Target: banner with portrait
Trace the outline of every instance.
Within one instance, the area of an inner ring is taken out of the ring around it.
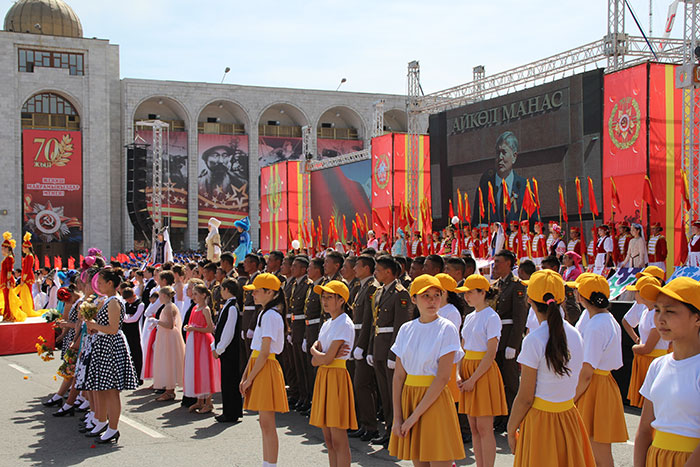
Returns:
[[[342,155],[360,151],[363,149],[363,140],[328,139],[320,138],[317,141],[317,159],[331,159]]]
[[[198,165],[199,169],[198,184],[198,201],[199,213],[198,224],[200,229],[206,229],[209,217],[215,217],[221,221],[220,229],[232,228],[235,221],[249,215],[249,164],[248,135],[239,135],[198,134]]]
[[[23,130],[22,135],[23,191],[23,212],[24,230],[33,233],[33,242],[81,242],[83,237],[83,215],[82,144],[81,131],[49,130]]]
[[[168,138],[163,149],[164,155],[163,177],[164,197],[162,204],[163,208],[163,215],[170,218],[170,227],[175,228],[187,228],[188,206],[187,202],[188,196],[188,132],[169,132]],[[153,130],[137,129],[136,136],[141,139],[139,143],[147,144],[147,156],[146,169],[147,173],[146,184],[146,196],[149,213],[152,217],[152,197],[153,189],[152,185],[153,179],[152,171],[153,165]]]
[[[303,160],[302,153],[302,139],[297,137],[259,136],[258,154],[260,167],[265,167],[279,162]]]

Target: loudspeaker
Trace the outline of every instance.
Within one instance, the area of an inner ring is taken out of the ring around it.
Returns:
[[[134,144],[127,146],[127,188],[126,192],[127,212],[134,228],[142,233],[146,238],[150,238],[153,226],[153,220],[148,212],[146,195],[147,181],[147,147]]]

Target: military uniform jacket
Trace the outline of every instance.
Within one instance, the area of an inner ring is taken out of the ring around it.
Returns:
[[[252,291],[244,290],[243,294],[244,298],[244,304],[241,324],[241,328],[243,331],[254,330],[256,325],[257,312],[260,310],[260,306],[255,305],[253,298]],[[246,285],[251,284],[260,272],[256,272],[248,278]]]
[[[527,318],[528,309],[525,285],[516,277],[511,273],[507,277],[498,280],[495,284],[499,291],[496,303],[496,310],[502,321],[502,332],[498,350],[502,350],[509,347],[520,350]]]
[[[324,279],[322,278],[315,282],[310,281],[307,291],[304,308],[305,320],[306,320],[305,337],[307,341],[307,348],[314,344],[318,337],[322,319],[322,309],[320,301],[320,296],[313,291],[315,285],[324,283]]]
[[[380,285],[372,276],[359,288],[351,305],[352,316],[355,327],[355,347],[363,348],[363,356],[367,355],[369,347],[371,333],[374,331],[373,324],[373,319],[372,302],[376,292]]]
[[[308,293],[313,282],[306,275],[297,283],[297,278],[292,278],[287,282],[291,284],[289,288],[288,305],[288,312],[292,317],[288,320],[291,330],[292,343],[297,344],[301,344],[305,336],[306,329],[305,320],[305,306]]]
[[[394,342],[401,326],[410,319],[411,302],[409,293],[397,279],[387,287],[379,289],[374,297],[373,317],[374,321],[373,331],[370,335],[370,352],[376,360],[395,360],[395,354],[389,350]]]
[[[348,305],[351,305],[353,304],[356,296],[360,289],[360,280],[356,278],[353,279],[353,280],[348,283],[347,284],[349,290],[349,294]],[[349,310],[352,307],[348,306]],[[352,313],[350,316],[352,317]]]

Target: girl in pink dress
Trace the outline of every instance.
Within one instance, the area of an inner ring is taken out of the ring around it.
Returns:
[[[207,305],[207,299],[212,296],[206,286],[200,284],[195,286],[192,292],[192,298],[196,305],[192,310],[188,324],[183,328],[187,332],[184,377],[184,395],[188,397],[195,397],[199,400],[189,408],[189,412],[208,413],[213,411],[212,394],[220,391],[220,363],[218,359],[214,359],[211,349],[214,339],[213,335],[214,327],[210,309]]]
[[[160,312],[154,346],[153,355],[153,385],[155,389],[165,389],[164,393],[155,400],[162,401],[167,401],[175,398],[175,386],[182,386],[183,380],[183,374],[185,347],[181,331],[182,323],[178,309],[172,302],[175,292],[169,285],[160,289],[159,296],[163,308]]]

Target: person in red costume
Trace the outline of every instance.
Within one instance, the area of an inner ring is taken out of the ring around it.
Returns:
[[[548,251],[546,243],[546,236],[542,233],[543,227],[543,222],[536,222],[534,226],[535,236],[534,234],[532,242],[533,248],[533,252],[532,252],[534,256],[533,260],[538,268],[540,267],[543,259],[548,255]]]
[[[2,308],[3,322],[24,321],[27,315],[21,310],[21,303],[14,291],[15,283],[13,275],[14,260],[13,249],[17,245],[10,232],[5,232],[3,235],[3,241],[1,247],[3,258],[0,268],[0,289],[2,292]]]
[[[22,246],[23,257],[22,262],[20,284],[15,290],[21,302],[22,311],[29,317],[42,315],[41,313],[35,310],[32,294],[32,287],[35,281],[34,268],[35,258],[31,241],[32,234],[28,232],[24,234]]]

